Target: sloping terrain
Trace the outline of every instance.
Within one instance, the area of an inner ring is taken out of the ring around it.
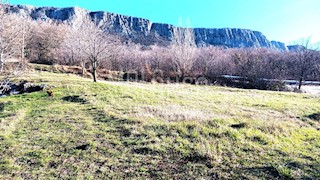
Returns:
[[[152,84],[121,82],[107,82],[93,83],[89,80],[72,75],[46,72],[35,72],[20,78],[34,83],[54,85],[54,98],[48,98],[46,92],[39,92],[0,98],[0,179],[20,178],[29,179],[48,179],[52,178],[73,179],[91,179],[111,177],[116,178],[190,178],[201,177],[206,179],[215,178],[238,178],[261,179],[261,177],[278,179],[289,178],[320,178],[319,170],[320,158],[320,124],[319,120],[320,106],[320,96],[313,95],[236,89],[221,87],[198,86],[178,84]]]

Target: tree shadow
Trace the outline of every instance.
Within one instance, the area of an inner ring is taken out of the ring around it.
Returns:
[[[130,127],[138,123],[138,122],[133,121],[125,119],[118,118],[110,116],[107,115],[104,110],[96,108],[97,107],[92,107],[88,109],[87,110],[88,114],[92,117],[95,122],[104,123],[108,125],[108,127],[110,127],[114,128],[114,133],[119,133],[121,138],[127,138],[131,136],[132,134]]]

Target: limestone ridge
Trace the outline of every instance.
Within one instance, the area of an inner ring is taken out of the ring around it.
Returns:
[[[276,41],[271,41],[271,43],[273,46],[274,47],[277,49],[281,50],[282,51],[288,51],[289,50],[285,43]]]
[[[152,44],[168,45],[171,40],[174,26],[169,24],[154,23],[147,19],[139,18],[112,13],[99,11],[100,12],[91,12],[77,7],[67,8],[41,7],[37,7],[21,5],[8,6],[8,11],[21,14],[21,15],[28,16],[35,20],[42,20],[74,23],[75,19],[79,19],[85,14],[89,14],[91,18],[96,20],[99,25],[107,32],[119,35],[126,40],[128,40],[145,45],[154,45]],[[285,44],[277,41],[269,41],[261,32],[244,29],[232,28],[221,28],[217,29],[213,28],[194,28],[196,42],[198,46],[203,46],[212,45],[221,46],[229,48],[245,47],[262,48],[277,49],[283,51],[288,50]]]

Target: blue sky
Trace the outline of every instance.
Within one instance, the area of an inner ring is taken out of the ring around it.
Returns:
[[[180,17],[185,20],[189,19],[192,27],[224,28],[224,27],[249,29],[261,31],[268,39],[281,41],[288,44],[300,38],[312,36],[313,42],[320,41],[320,0],[89,0],[22,0],[10,0],[10,4],[25,4],[37,6],[47,6],[64,7],[77,6],[94,11],[107,11],[127,15],[141,17],[149,19],[154,22],[168,23],[177,25]]]

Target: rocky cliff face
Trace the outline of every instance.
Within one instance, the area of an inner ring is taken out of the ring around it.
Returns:
[[[172,36],[174,26],[167,24],[152,23],[150,20],[105,12],[90,12],[80,8],[64,8],[42,7],[39,8],[30,6],[17,5],[8,7],[8,10],[22,15],[29,16],[35,20],[42,20],[64,22],[72,23],[75,19],[80,18],[85,14],[89,14],[94,19],[103,27],[106,32],[115,33],[128,40],[145,45],[157,44],[166,45],[170,43]],[[282,51],[287,49],[284,43],[274,41],[270,41],[260,32],[243,29],[229,28],[216,29],[200,28],[194,28],[196,43],[200,46],[214,45],[227,47],[230,48],[245,47],[278,49]]]
[[[281,42],[275,41],[271,41],[271,44],[277,49],[283,51],[288,51],[288,47],[285,45],[286,44]]]
[[[195,33],[196,40],[198,44],[201,44],[208,45],[206,44],[223,46],[232,48],[235,47],[251,47],[258,48],[262,47],[269,48],[273,48],[273,46],[269,40],[261,33],[257,31],[253,31],[244,29],[231,29],[227,28],[219,29],[205,29],[201,28],[203,29],[194,29]]]

